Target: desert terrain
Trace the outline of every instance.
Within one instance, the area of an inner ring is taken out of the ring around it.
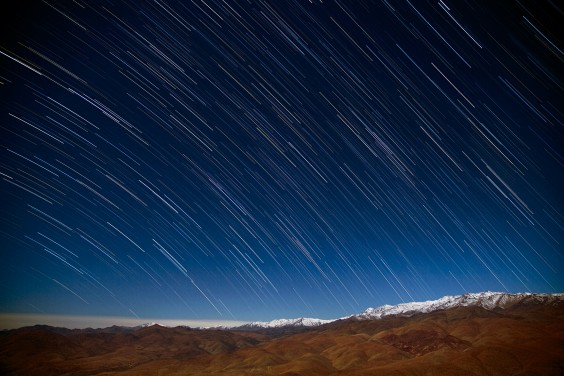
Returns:
[[[375,320],[346,319],[313,328],[281,328],[251,331],[245,330],[192,329],[183,327],[169,328],[156,325],[139,328],[113,328],[72,330],[42,326],[26,327],[0,333],[0,373],[4,375],[252,375],[537,375],[564,375],[564,308],[562,304],[548,305],[514,306],[504,310],[487,310],[480,307],[461,307],[404,317],[387,317]]]

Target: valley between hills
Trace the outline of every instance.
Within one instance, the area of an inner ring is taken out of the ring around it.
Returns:
[[[258,375],[475,375],[564,375],[564,302],[561,298],[542,302],[530,301],[513,304],[505,308],[486,309],[480,306],[461,306],[410,315],[392,315],[377,319],[363,319],[353,317],[314,327],[285,327],[249,330],[192,329],[185,327],[168,328],[157,325],[139,328],[71,329],[36,326],[0,332],[0,374],[7,375]]]

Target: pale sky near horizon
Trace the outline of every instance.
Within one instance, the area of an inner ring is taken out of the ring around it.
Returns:
[[[118,326],[133,327],[149,323],[155,323],[164,326],[174,327],[179,326],[187,326],[195,328],[207,328],[224,326],[227,327],[243,325],[248,322],[231,320],[195,320],[140,318],[113,316],[94,316],[38,314],[0,313],[0,330],[15,329],[27,326],[42,325],[47,325],[57,327],[64,327],[70,329],[97,328],[104,328],[114,326]]]

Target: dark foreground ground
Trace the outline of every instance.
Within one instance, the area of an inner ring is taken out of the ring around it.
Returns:
[[[186,328],[168,328],[156,326],[134,329],[119,328],[72,330],[40,326],[23,328],[0,333],[0,374],[7,375],[308,375],[564,375],[564,307],[560,304],[519,306],[503,311],[488,311],[478,307],[462,307],[409,317],[389,317],[384,319],[366,321],[344,320],[313,329],[298,329],[262,332],[209,330],[193,330]]]

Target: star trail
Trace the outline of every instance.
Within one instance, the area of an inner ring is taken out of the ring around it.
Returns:
[[[44,1],[16,9],[3,9],[0,48],[0,256],[0,312],[227,320],[259,320],[306,316],[332,319],[378,305],[425,300],[473,291],[562,292],[564,175],[561,72],[564,49],[558,35],[563,18],[557,3],[548,1],[457,2],[410,0],[352,1],[233,1],[221,0],[163,1]]]

